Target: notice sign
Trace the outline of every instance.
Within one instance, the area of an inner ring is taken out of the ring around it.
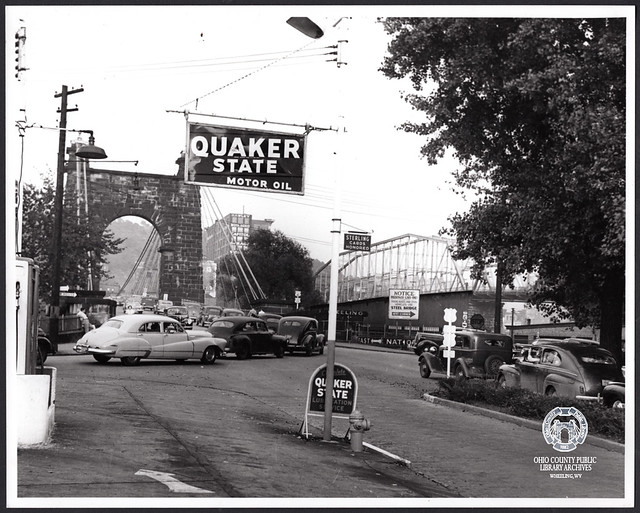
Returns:
[[[390,289],[389,294],[389,319],[400,319],[405,320],[418,319],[419,315],[419,307],[420,291],[417,289]]]
[[[187,122],[187,139],[188,147],[185,153],[185,182],[191,184],[295,194],[304,194],[304,155],[306,137],[302,135],[243,128],[220,126],[191,122]]]
[[[334,364],[333,396],[332,409],[332,413],[348,415],[354,411],[357,399],[357,380],[351,370],[344,366],[339,364]],[[317,368],[310,380],[307,404],[307,410],[311,412],[324,412],[325,405],[326,377],[327,364]]]
[[[344,250],[361,251],[371,251],[371,235],[367,234],[345,233],[344,238]]]

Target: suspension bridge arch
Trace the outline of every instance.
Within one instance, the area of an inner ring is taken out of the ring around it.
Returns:
[[[113,220],[127,216],[137,216],[149,222],[160,237],[159,296],[175,302],[184,299],[202,303],[204,299],[202,255],[201,204],[199,186],[185,184],[179,169],[175,176],[92,169],[86,163],[81,168],[70,174],[66,188],[72,188],[80,184],[85,186],[87,215],[90,222],[95,223],[103,232]]]

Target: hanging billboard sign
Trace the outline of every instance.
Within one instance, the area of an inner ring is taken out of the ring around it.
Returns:
[[[304,195],[304,175],[305,135],[235,127],[214,125],[187,121],[187,150],[185,154],[185,182],[191,184]]]

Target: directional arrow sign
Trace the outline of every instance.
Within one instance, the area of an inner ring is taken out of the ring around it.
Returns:
[[[167,486],[172,492],[183,493],[203,493],[208,494],[214,492],[196,487],[184,483],[173,477],[175,474],[149,470],[141,469],[134,474],[149,477],[158,481]]]

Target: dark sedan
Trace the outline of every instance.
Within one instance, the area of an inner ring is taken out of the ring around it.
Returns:
[[[281,317],[278,326],[278,334],[286,338],[287,349],[291,354],[295,351],[300,351],[309,356],[316,352],[323,355],[325,343],[324,335],[318,333],[318,321],[314,318],[299,316]]]
[[[501,386],[517,387],[526,389],[549,396],[562,396],[586,400],[601,400],[604,389],[610,385],[624,381],[622,371],[611,353],[592,342],[575,340],[549,340],[537,340],[535,345],[524,347],[521,357],[512,364],[504,365],[500,367],[497,379]]]
[[[286,344],[286,339],[271,332],[264,321],[258,318],[244,316],[220,317],[213,321],[208,330],[214,337],[225,339],[227,343],[225,350],[225,354],[234,353],[238,359],[246,359],[258,354],[273,354],[278,358],[282,358],[285,352]]]

